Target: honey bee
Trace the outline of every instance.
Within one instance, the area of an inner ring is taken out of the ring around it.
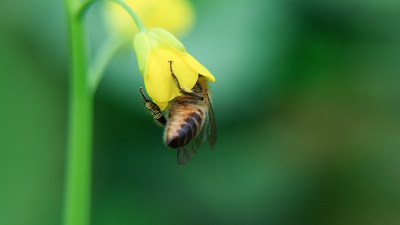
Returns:
[[[164,142],[169,147],[177,149],[177,162],[180,166],[184,165],[192,159],[195,155],[203,142],[207,140],[209,148],[212,149],[216,143],[217,135],[216,123],[212,106],[210,101],[207,81],[203,76],[199,75],[198,81],[192,89],[192,92],[188,92],[182,89],[172,69],[172,61],[169,61],[171,75],[175,83],[182,95],[177,97],[170,102],[167,108],[167,120],[164,115],[156,104],[146,98],[142,91],[142,88],[139,89],[144,101],[145,108],[153,117],[158,124],[165,126],[164,135]]]

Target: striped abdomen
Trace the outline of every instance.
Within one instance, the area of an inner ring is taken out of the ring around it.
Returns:
[[[190,141],[194,139],[201,129],[203,122],[203,110],[192,106],[187,106],[181,105],[173,109],[170,113],[169,121],[168,121],[165,132],[165,137],[166,145],[172,148],[178,148],[187,145]]]

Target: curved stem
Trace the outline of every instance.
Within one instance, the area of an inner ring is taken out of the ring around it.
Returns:
[[[84,15],[93,3],[103,1],[108,1],[113,2],[119,5],[124,8],[126,12],[130,15],[137,27],[139,31],[140,32],[144,32],[147,30],[145,26],[143,24],[140,19],[137,15],[127,3],[122,0],[89,0],[83,5],[79,13],[79,17],[83,17]]]
[[[88,58],[86,41],[85,26],[84,21],[77,16],[79,7],[81,4],[81,0],[65,0],[67,12],[67,20],[69,24],[70,54],[71,68],[69,98],[69,122],[67,154],[66,186],[64,204],[64,225],[88,225],[90,222],[91,182],[92,125],[93,96],[89,85],[88,66]]]
[[[92,71],[91,78],[91,87],[93,95],[95,93],[102,78],[105,70],[112,58],[126,43],[126,39],[119,39],[115,37],[109,37],[104,43],[97,54],[96,53],[96,57],[94,60],[91,71]]]

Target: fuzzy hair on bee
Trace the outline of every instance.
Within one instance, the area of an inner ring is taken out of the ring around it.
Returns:
[[[171,148],[177,149],[177,163],[181,166],[189,162],[195,155],[203,142],[207,141],[210,149],[214,147],[217,137],[217,132],[214,114],[209,96],[209,87],[206,79],[200,75],[196,84],[192,89],[192,92],[186,92],[180,87],[179,83],[172,70],[172,61],[170,61],[170,67],[171,75],[182,95],[177,97],[170,102],[167,108],[167,120],[164,115],[156,104],[146,98],[141,89],[140,90],[144,99],[144,104],[146,109],[158,123],[165,125],[163,140],[166,145]]]

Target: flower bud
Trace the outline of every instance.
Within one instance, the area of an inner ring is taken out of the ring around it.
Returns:
[[[190,1],[184,0],[124,0],[137,14],[145,26],[146,27],[162,27],[170,31],[176,35],[181,35],[187,32],[192,27],[195,16],[194,8]],[[112,2],[106,2],[105,13],[106,25],[116,33],[131,39],[138,31],[134,23],[127,12],[120,6]]]

